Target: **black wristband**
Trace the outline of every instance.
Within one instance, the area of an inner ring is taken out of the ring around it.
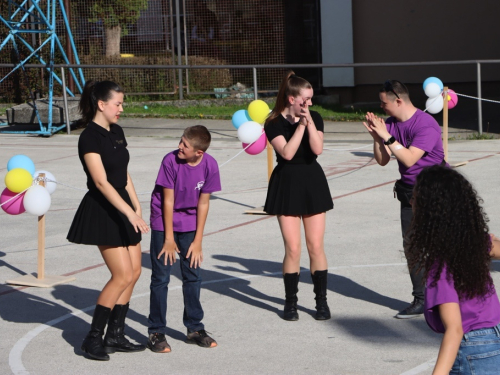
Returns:
[[[388,145],[387,146],[392,144],[397,140],[393,137],[395,136],[391,136],[387,141],[384,141],[384,145]]]

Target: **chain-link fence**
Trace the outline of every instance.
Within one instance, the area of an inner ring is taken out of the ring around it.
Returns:
[[[26,8],[34,1],[45,12],[48,5],[55,2],[58,9],[60,3],[70,4],[68,14],[80,64],[117,65],[131,65],[130,69],[84,69],[85,79],[111,79],[121,84],[128,94],[172,96],[178,92],[180,83],[177,70],[171,69],[160,70],[134,69],[133,65],[217,65],[262,64],[287,64],[286,39],[285,31],[293,25],[285,25],[286,11],[285,0],[73,0],[1,0],[0,13],[5,19],[13,11],[19,11],[19,4],[24,3]],[[251,69],[222,69],[183,69],[182,79],[183,91],[189,94],[205,94],[218,92],[217,96],[228,95],[227,89],[232,88],[234,93],[243,91],[243,97],[252,95],[253,78]],[[24,75],[21,69],[0,84],[0,93],[6,101],[20,102],[25,99],[28,89],[43,96],[46,92],[47,73],[40,69],[29,70]],[[284,69],[259,69],[258,86],[261,91],[276,90],[283,75]],[[15,49],[10,43],[0,50],[0,63],[17,63],[29,55],[29,50],[20,42]],[[62,46],[66,46],[66,33],[60,11],[57,11],[57,31]],[[26,38],[35,49],[42,45],[47,37],[44,33],[35,33]],[[26,18],[23,28],[36,30],[42,28],[36,15]],[[0,24],[0,37],[2,41],[8,33],[8,28]],[[48,47],[39,51],[40,56],[47,62],[49,51]],[[0,71],[0,78],[5,76],[10,70],[4,67]],[[61,55],[56,53],[55,63],[64,63]],[[53,87],[56,95],[61,88]],[[34,59],[30,59],[29,63],[39,63]],[[307,4],[315,1],[306,0]]]

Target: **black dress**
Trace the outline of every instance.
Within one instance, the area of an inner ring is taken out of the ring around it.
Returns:
[[[321,167],[316,161],[317,157],[312,151],[309,144],[309,136],[306,128],[302,140],[294,157],[288,161],[284,159],[276,151],[277,165],[273,171],[270,179],[264,211],[274,215],[295,215],[299,216],[325,212],[333,208],[333,204],[326,177]],[[281,115],[265,126],[266,137],[270,141],[281,134],[288,143],[294,133],[299,123],[291,124]],[[324,131],[324,125],[321,116],[316,111],[309,111],[318,131]]]
[[[137,233],[127,218],[110,203],[97,188],[92,179],[84,160],[84,154],[89,153],[96,153],[100,155],[106,172],[108,181],[129,206],[133,207],[131,200],[125,188],[127,184],[127,168],[129,160],[129,154],[126,148],[127,144],[122,128],[116,124],[112,124],[109,131],[91,121],[80,136],[78,146],[79,157],[87,177],[87,186],[89,190],[84,197],[76,213],[68,233],[67,238],[70,242],[83,244],[118,247],[138,244],[141,240],[141,233]]]

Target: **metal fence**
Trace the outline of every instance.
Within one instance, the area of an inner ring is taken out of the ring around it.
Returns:
[[[90,70],[86,72],[86,79],[113,79],[121,83],[130,94],[149,95],[170,95],[178,93],[180,87],[186,93],[206,93],[224,89],[240,83],[249,89],[254,84],[251,72],[239,69],[220,69],[209,71],[184,70],[181,76],[171,69],[153,70],[132,68],[137,65],[200,65],[285,64],[285,0],[133,0],[121,1],[82,0],[74,1],[64,0],[79,60],[82,64],[119,65],[131,66],[131,69],[117,69]],[[0,95],[11,101],[20,101],[27,98],[25,92],[28,88],[43,95],[47,88],[47,75],[41,70],[31,70],[26,78],[16,75],[0,84]],[[268,69],[259,73],[259,86],[263,89],[274,89],[278,84],[284,71],[277,69]],[[0,5],[0,14],[6,14],[23,5],[27,9],[34,0],[1,0]],[[12,63],[29,53],[19,44],[20,56],[15,56],[11,48],[0,49],[0,63]],[[58,13],[56,30],[64,45],[66,38],[62,16]],[[34,48],[43,44],[47,37],[43,32],[30,38]],[[40,27],[34,15],[32,21],[24,27],[35,30]],[[50,0],[36,0],[44,13]],[[0,22],[0,39],[7,35],[8,29]],[[48,51],[40,50],[40,56],[47,60]],[[0,78],[8,74],[8,69],[0,69]],[[55,63],[65,63],[56,52]]]

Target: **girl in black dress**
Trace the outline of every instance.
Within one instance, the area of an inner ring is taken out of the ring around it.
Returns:
[[[290,71],[281,82],[275,106],[265,124],[265,132],[276,153],[277,164],[271,176],[264,211],[270,214],[277,215],[285,246],[285,255],[283,263],[283,275],[286,299],[284,309],[284,320],[298,320],[297,297],[300,268],[301,240],[300,230],[301,220],[304,227],[307,247],[310,260],[310,270],[316,296],[316,320],[327,320],[331,317],[326,297],[327,289],[327,261],[324,249],[324,236],[326,220],[326,211],[334,208],[325,174],[316,160],[323,150],[323,120],[319,114],[308,109],[312,105],[313,89],[309,82]]]
[[[69,241],[81,244],[97,245],[106,264],[111,273],[111,277],[99,295],[93,317],[91,328],[82,345],[81,349],[91,358],[101,360],[109,360],[108,354],[116,351],[131,352],[144,350],[146,346],[132,344],[124,336],[124,323],[133,289],[141,273],[141,233],[148,233],[149,227],[141,217],[141,208],[131,178],[127,171],[129,155],[123,129],[116,124],[123,109],[124,93],[118,85],[110,81],[95,82],[90,80],[85,86],[79,105],[80,111],[87,126],[80,136],[78,146],[79,157],[87,177],[87,186],[89,190],[84,197],[76,213],[67,237]],[[103,342],[102,336],[107,322],[108,328]]]

